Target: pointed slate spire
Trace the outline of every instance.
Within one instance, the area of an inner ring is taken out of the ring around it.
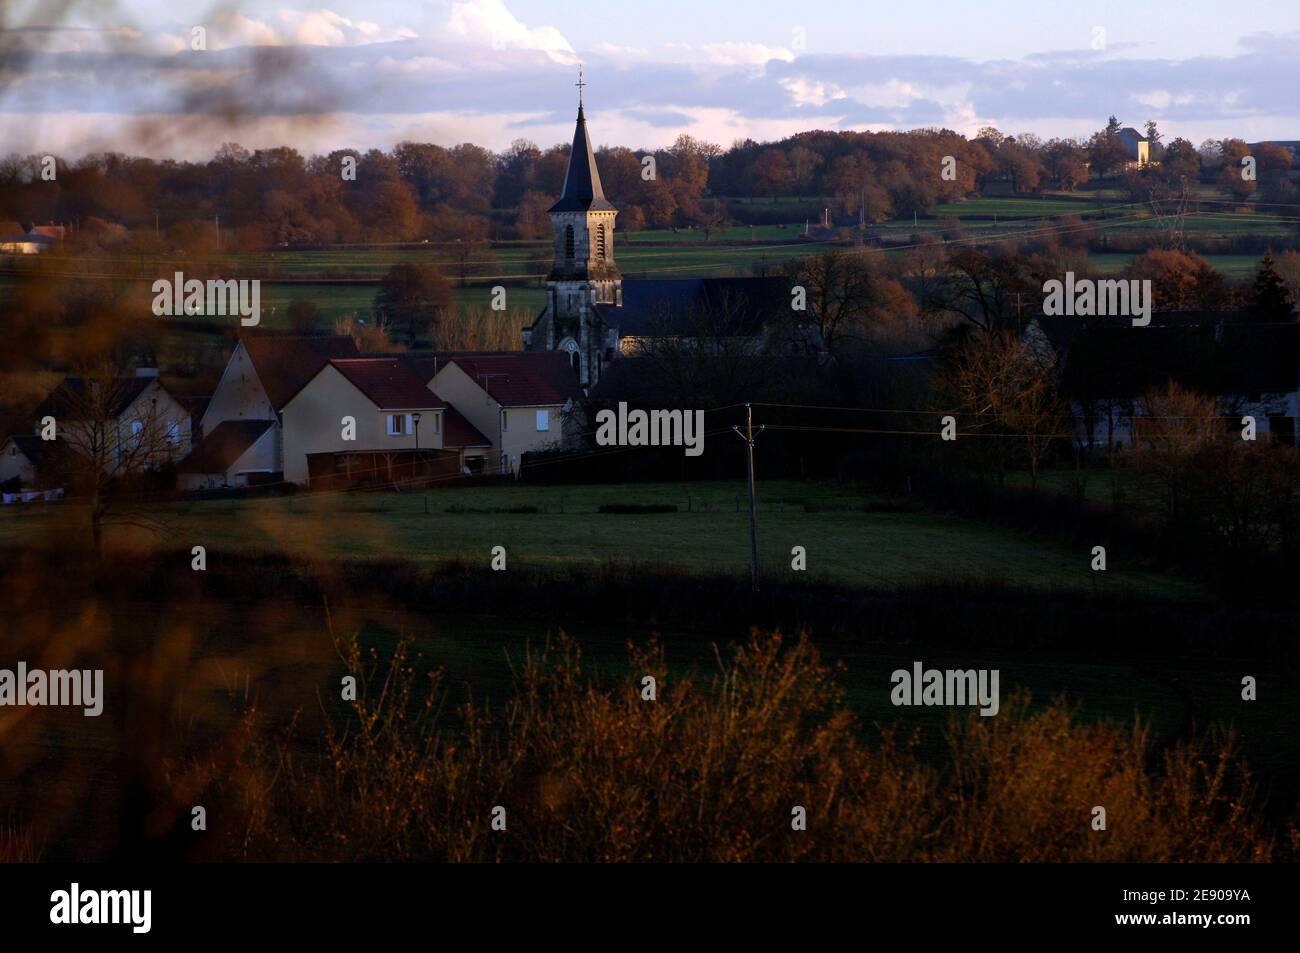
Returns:
[[[563,191],[559,201],[548,210],[554,212],[615,210],[615,206],[605,198],[593,152],[587,132],[583,107],[580,101],[572,148],[568,163]]]

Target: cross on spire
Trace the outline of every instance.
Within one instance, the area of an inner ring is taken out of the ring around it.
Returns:
[[[579,108],[581,109],[583,104],[582,97],[582,88],[586,85],[583,80],[583,67],[581,63],[579,65],[579,80],[575,85],[577,86],[579,94]]]

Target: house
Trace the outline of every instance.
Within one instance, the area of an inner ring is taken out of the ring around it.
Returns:
[[[0,221],[0,254],[37,254],[48,250],[65,238],[65,227],[54,225],[39,226],[11,221]]]
[[[1036,317],[1027,328],[1026,337],[1052,348],[1058,356],[1061,389],[1070,401],[1080,444],[1085,447],[1125,448],[1133,444],[1133,418],[1144,413],[1143,395],[1172,382],[1215,400],[1227,426],[1240,430],[1242,416],[1255,417],[1257,432],[1295,446],[1300,406],[1300,323],[1257,323],[1234,312],[1154,312],[1151,325],[1134,329],[1129,318]]]
[[[44,418],[54,418],[58,443],[73,451],[97,459],[108,474],[154,468],[179,461],[191,451],[191,424],[187,408],[162,385],[155,368],[138,368],[134,375],[101,380],[68,376],[34,411],[34,433],[40,434]]]
[[[590,393],[611,361],[644,348],[646,338],[672,338],[682,336],[701,337],[700,328],[722,324],[729,334],[746,336],[756,348],[791,344],[791,335],[772,336],[773,327],[801,316],[792,310],[791,281],[780,278],[746,278],[714,279],[649,280],[623,279],[615,258],[614,239],[617,208],[605,197],[580,101],[573,142],[560,199],[548,211],[554,234],[554,261],[547,278],[547,301],[539,317],[522,333],[525,352],[559,352],[568,356],[584,393]],[[758,311],[750,310],[755,302],[762,302]],[[811,322],[793,322],[807,327]]]
[[[178,489],[193,490],[254,485],[261,482],[273,482],[278,474],[274,468],[276,449],[276,421],[268,419],[223,420],[196,445],[192,453],[178,464]]]
[[[182,489],[246,485],[251,482],[272,481],[285,470],[281,415],[284,405],[332,359],[359,356],[351,337],[278,334],[262,331],[240,337],[211,398],[203,408],[194,459],[182,461],[179,481]],[[204,448],[210,437],[219,441],[212,449]],[[267,423],[266,427],[244,426],[252,422]]]
[[[489,439],[496,460],[490,469],[517,474],[524,452],[561,447],[572,441],[582,426],[576,411],[576,400],[581,397],[577,376],[563,354],[498,353],[453,355],[441,358],[431,382],[432,388],[454,405],[472,425]]]
[[[492,450],[492,442],[432,389],[418,362],[402,356],[332,359],[283,405],[282,420],[285,468],[284,480],[315,486],[348,486],[445,476],[452,477],[482,467],[481,459]]]
[[[48,457],[55,442],[43,440],[38,434],[12,434],[0,447],[0,486],[16,479],[19,487],[28,488],[39,488],[42,482],[41,475],[41,466]]]
[[[561,444],[579,424],[572,410],[581,393],[572,364],[563,353],[444,353],[361,355],[350,338],[258,332],[240,338],[211,397],[202,408],[199,439],[190,458],[180,463],[180,485],[186,489],[232,487],[281,480],[312,486],[352,484],[390,472],[408,478],[518,469],[520,455],[530,449]],[[352,417],[356,429],[344,437],[342,419]],[[443,381],[454,393],[440,391]]]
[[[1150,140],[1133,127],[1122,127],[1117,134],[1128,155],[1128,166],[1140,168],[1148,165],[1152,161]]]

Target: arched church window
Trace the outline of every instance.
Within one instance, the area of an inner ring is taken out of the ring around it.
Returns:
[[[565,226],[565,255],[567,260],[573,260],[575,253],[575,240],[574,229],[572,225]]]

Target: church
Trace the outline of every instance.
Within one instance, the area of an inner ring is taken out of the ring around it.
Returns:
[[[554,261],[547,277],[547,302],[535,322],[523,331],[524,351],[557,351],[567,354],[585,393],[590,393],[612,361],[638,353],[653,340],[699,339],[706,324],[708,334],[744,340],[757,350],[771,346],[774,329],[797,325],[802,340],[813,323],[805,312],[791,322],[792,280],[785,276],[665,279],[623,279],[615,258],[614,240],[617,209],[604,195],[582,104],[580,95],[575,131],[561,197],[548,211],[554,232]]]

